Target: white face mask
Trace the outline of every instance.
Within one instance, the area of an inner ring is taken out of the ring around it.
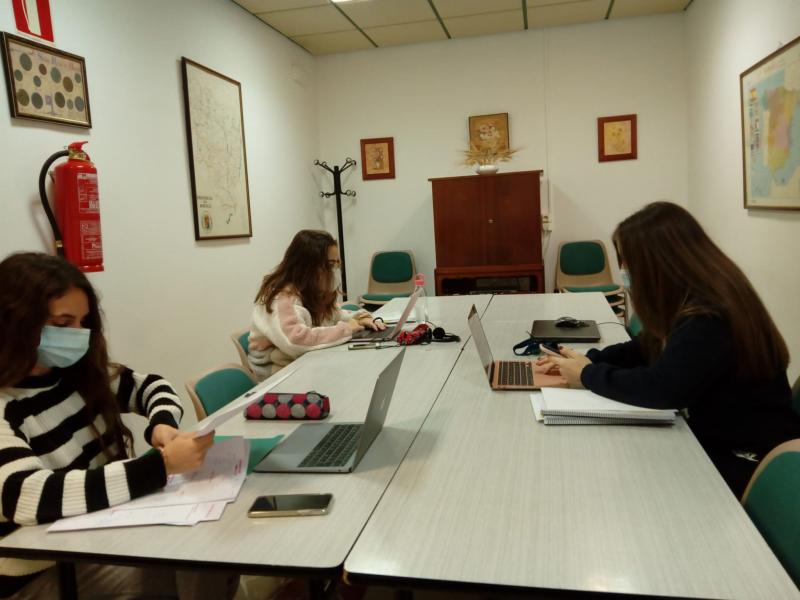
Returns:
[[[341,291],[342,284],[341,277],[341,268],[335,268],[332,272],[332,291]]]
[[[38,349],[38,363],[44,366],[64,368],[74,365],[88,352],[90,337],[90,330],[83,328],[59,327],[45,325],[42,332]]]
[[[621,276],[623,287],[625,290],[629,292],[631,288],[630,276],[627,269],[620,269]]]

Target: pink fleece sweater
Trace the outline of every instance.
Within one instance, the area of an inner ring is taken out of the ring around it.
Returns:
[[[272,312],[268,312],[265,305],[258,303],[253,308],[249,338],[248,360],[253,371],[262,381],[303,354],[309,351],[328,347],[346,342],[351,338],[352,332],[348,323],[349,319],[369,313],[362,311],[354,312],[341,309],[334,319],[325,322],[318,326],[313,326],[310,313],[302,304],[298,296],[288,291],[283,291],[276,296],[272,304]]]

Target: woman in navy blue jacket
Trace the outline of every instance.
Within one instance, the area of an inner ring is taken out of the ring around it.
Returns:
[[[540,362],[555,364],[573,387],[584,387],[606,397],[642,407],[681,409],[689,426],[733,492],[740,497],[760,459],[782,441],[800,437],[800,417],[791,410],[791,390],[785,373],[790,357],[784,340],[747,277],[713,242],[686,209],[668,202],[651,203],[620,223],[612,236],[623,276],[643,329],[632,341],[589,352],[585,356],[563,347],[561,357],[550,357]]]

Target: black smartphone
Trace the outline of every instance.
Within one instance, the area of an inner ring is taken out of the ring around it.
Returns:
[[[329,505],[332,499],[332,494],[327,493],[311,494],[266,495],[257,497],[247,513],[249,517],[307,516],[316,515],[323,515],[327,513]]]
[[[558,343],[554,342],[540,342],[540,351],[551,355],[557,356],[561,356],[560,348]]]

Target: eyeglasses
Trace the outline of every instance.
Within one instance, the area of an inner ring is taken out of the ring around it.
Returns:
[[[330,269],[340,268],[342,262],[338,259],[329,259],[328,261],[328,265]]]

